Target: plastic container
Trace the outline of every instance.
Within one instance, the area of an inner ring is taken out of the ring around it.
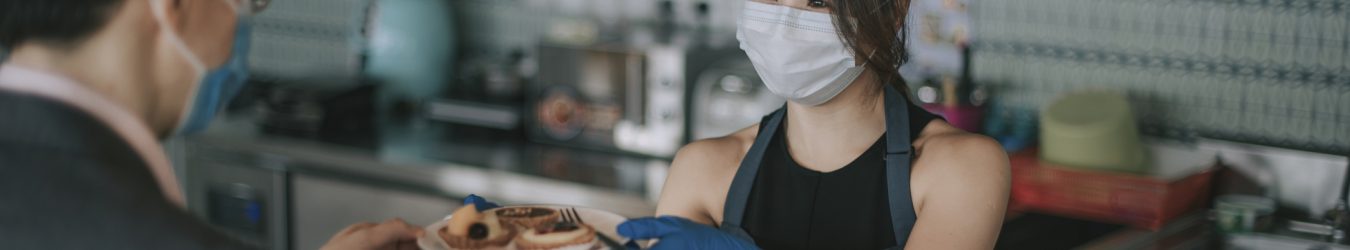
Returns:
[[[1214,166],[1205,166],[1202,170],[1170,178],[1105,171],[1096,171],[1058,167],[1040,160],[1036,149],[1030,149],[1011,155],[1012,185],[1012,207],[1072,218],[1127,225],[1153,230],[1157,230],[1183,214],[1203,208],[1209,200],[1210,184],[1215,172]]]
[[[1143,173],[1149,171],[1147,167],[1148,160],[1141,143],[1129,102],[1123,94],[1104,91],[1093,91],[1067,94],[1059,98],[1045,107],[1040,114],[1041,158],[1061,166],[1097,170],[1107,170],[1131,173]]]
[[[1237,233],[1260,232],[1269,230],[1273,224],[1273,214],[1276,209],[1276,203],[1274,199],[1263,197],[1247,195],[1222,195],[1215,199],[1215,205],[1214,214],[1216,225],[1220,231],[1227,233]]]

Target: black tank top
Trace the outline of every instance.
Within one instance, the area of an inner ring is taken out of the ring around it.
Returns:
[[[773,137],[765,151],[763,161],[750,192],[743,224],[745,229],[762,249],[881,249],[896,246],[895,236],[892,232],[885,176],[885,135],[880,136],[871,147],[844,167],[827,173],[810,170],[799,165],[788,153],[784,129],[778,129],[774,135],[759,135]],[[938,117],[907,102],[909,111],[910,138],[916,138],[925,126]]]

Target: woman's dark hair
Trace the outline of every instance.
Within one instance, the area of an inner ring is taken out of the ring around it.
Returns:
[[[22,42],[43,42],[61,46],[74,45],[104,26],[115,7],[119,6],[125,0],[5,0],[0,2],[0,50],[9,49]]]
[[[906,21],[910,0],[833,0],[828,4],[834,16],[836,25],[844,42],[856,54],[856,58],[867,58],[867,67],[877,74],[881,83],[877,85],[875,91],[880,92],[885,83],[893,83],[898,91],[908,94],[909,90],[898,71],[898,67],[908,61],[909,55],[906,49]]]

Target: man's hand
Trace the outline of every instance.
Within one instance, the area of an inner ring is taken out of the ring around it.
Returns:
[[[320,249],[325,250],[414,250],[419,249],[415,241],[424,233],[420,227],[408,224],[401,219],[395,218],[378,224],[366,222],[351,225],[336,234]]]

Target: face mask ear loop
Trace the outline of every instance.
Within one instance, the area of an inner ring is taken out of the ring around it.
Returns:
[[[151,0],[152,13],[155,17],[161,30],[166,33],[161,37],[167,40],[196,73],[187,103],[190,104],[183,107],[180,119],[175,129],[174,134],[179,134],[187,125],[189,116],[192,109],[192,103],[196,103],[198,97],[197,94],[203,86],[200,82],[207,75],[207,69],[203,61],[194,53],[189,49],[179,34],[168,25],[167,10],[166,10],[168,3],[163,2],[168,0]],[[241,14],[239,5],[231,0],[223,0],[239,18],[244,18]]]
[[[862,64],[857,67],[864,67],[864,68],[870,63],[870,59],[873,57],[878,49],[873,49],[865,59],[864,59]]]
[[[167,13],[165,0],[152,0],[151,6],[153,15],[154,15],[162,32],[166,32],[162,38],[167,40],[174,49],[178,51],[181,57],[187,61],[199,78],[205,74],[206,68],[204,64],[186,45],[182,39],[168,23]]]
[[[167,0],[151,0],[152,13],[155,17],[159,27],[163,33],[160,39],[165,39],[191,67],[195,74],[191,84],[193,84],[189,93],[189,98],[186,103],[190,104],[195,102],[196,94],[202,86],[197,82],[204,77],[206,73],[206,68],[204,64],[186,45],[182,39],[173,28],[168,25],[167,10]],[[191,105],[185,105],[180,113],[180,120],[176,126],[174,133],[177,134],[186,124],[188,113],[192,109]]]

